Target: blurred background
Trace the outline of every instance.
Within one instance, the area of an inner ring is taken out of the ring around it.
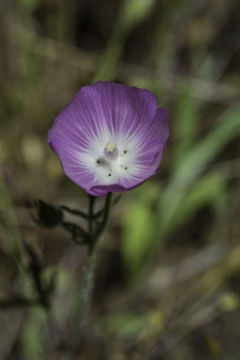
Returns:
[[[0,360],[66,359],[121,360],[154,360],[159,359],[182,360],[240,359],[240,216],[240,20],[240,2],[236,0],[49,0],[1,0],[0,9],[0,276]],[[75,333],[78,349],[72,357],[66,357],[66,335],[69,331],[69,317],[73,301],[78,293],[86,254],[83,247],[76,246],[61,228],[45,229],[38,227],[31,218],[35,214],[34,201],[39,198],[59,206],[63,204],[83,210],[87,205],[87,197],[81,189],[65,176],[57,158],[47,145],[47,133],[55,117],[81,87],[100,79],[119,82],[149,89],[155,93],[161,106],[168,110],[171,136],[163,157],[159,173],[140,187],[123,195],[121,200],[112,211],[108,227],[99,245],[93,297],[84,334]],[[52,307],[47,312],[40,307],[23,304],[21,296],[34,296],[34,287],[21,264],[29,262],[29,257],[33,261],[40,258],[44,280],[55,284],[51,296]]]

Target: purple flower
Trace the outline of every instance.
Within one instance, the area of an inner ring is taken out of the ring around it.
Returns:
[[[92,85],[83,87],[57,117],[48,134],[48,141],[54,152],[58,155],[65,173],[71,179],[87,192],[95,196],[102,196],[109,192],[118,192],[128,190],[139,185],[156,173],[169,135],[167,116],[165,109],[157,109],[157,99],[150,91],[109,82],[100,81]]]

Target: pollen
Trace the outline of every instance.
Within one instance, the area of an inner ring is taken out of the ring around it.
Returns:
[[[107,143],[106,148],[105,146],[106,151],[110,152],[114,152],[114,151],[117,147],[115,143],[110,141],[110,142]]]
[[[110,161],[117,160],[117,159],[119,155],[118,147],[117,146],[114,142],[110,141],[106,144],[106,145],[104,149],[104,155],[107,160],[112,160]]]

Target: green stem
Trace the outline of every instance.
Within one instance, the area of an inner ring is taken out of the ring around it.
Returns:
[[[92,196],[89,199],[88,229],[89,240],[88,254],[82,277],[82,281],[80,285],[80,289],[75,306],[73,310],[72,319],[72,326],[70,330],[70,337],[69,339],[72,346],[72,351],[77,345],[78,340],[79,342],[80,333],[83,329],[87,319],[88,311],[90,303],[90,300],[94,284],[94,274],[96,255],[96,247],[97,241],[106,227],[107,222],[111,205],[112,193],[108,193],[106,197],[105,203],[104,207],[102,211],[103,215],[102,219],[100,223],[94,233],[94,221],[93,217],[94,203],[96,198]]]
[[[92,252],[87,258],[85,265],[83,270],[82,281],[80,285],[80,291],[78,299],[74,313],[73,320],[74,326],[73,337],[74,339],[74,334],[79,334],[79,332],[83,327],[85,325],[88,313],[90,303],[90,299],[94,284],[94,273],[96,254],[95,252]]]
[[[64,205],[63,205],[59,207],[62,207],[60,208],[74,215],[77,215],[82,217],[86,219],[90,218],[89,217],[89,215],[80,210],[72,209]]]
[[[92,247],[94,248],[97,241],[103,232],[106,226],[108,218],[111,205],[112,193],[110,192],[108,193],[107,193],[104,207],[103,212],[103,217],[101,222],[97,228],[95,235],[94,235],[90,249],[90,251]]]
[[[60,208],[71,214],[79,216],[87,220],[91,219],[94,220],[95,220],[103,215],[104,211],[104,208],[95,213],[91,213],[93,214],[90,216],[84,212],[80,210],[74,209],[72,209],[64,205],[63,204]],[[117,195],[111,202],[111,207],[115,206],[119,201],[121,199],[121,195]]]
[[[93,213],[91,217],[87,214],[80,210],[72,209],[64,205],[62,205],[61,208],[62,209],[66,211],[71,214],[76,215],[88,220],[91,218],[94,219],[95,219],[101,216],[103,212],[102,210],[101,210],[94,214]]]
[[[93,230],[93,219],[94,203],[96,198],[94,196],[90,195],[89,198],[89,210],[88,217],[89,215],[88,224],[88,230],[90,242],[91,242]]]

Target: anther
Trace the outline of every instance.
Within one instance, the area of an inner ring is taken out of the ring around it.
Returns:
[[[100,158],[96,160],[96,162],[98,165],[102,165],[102,166],[106,165],[106,162],[104,158]]]

